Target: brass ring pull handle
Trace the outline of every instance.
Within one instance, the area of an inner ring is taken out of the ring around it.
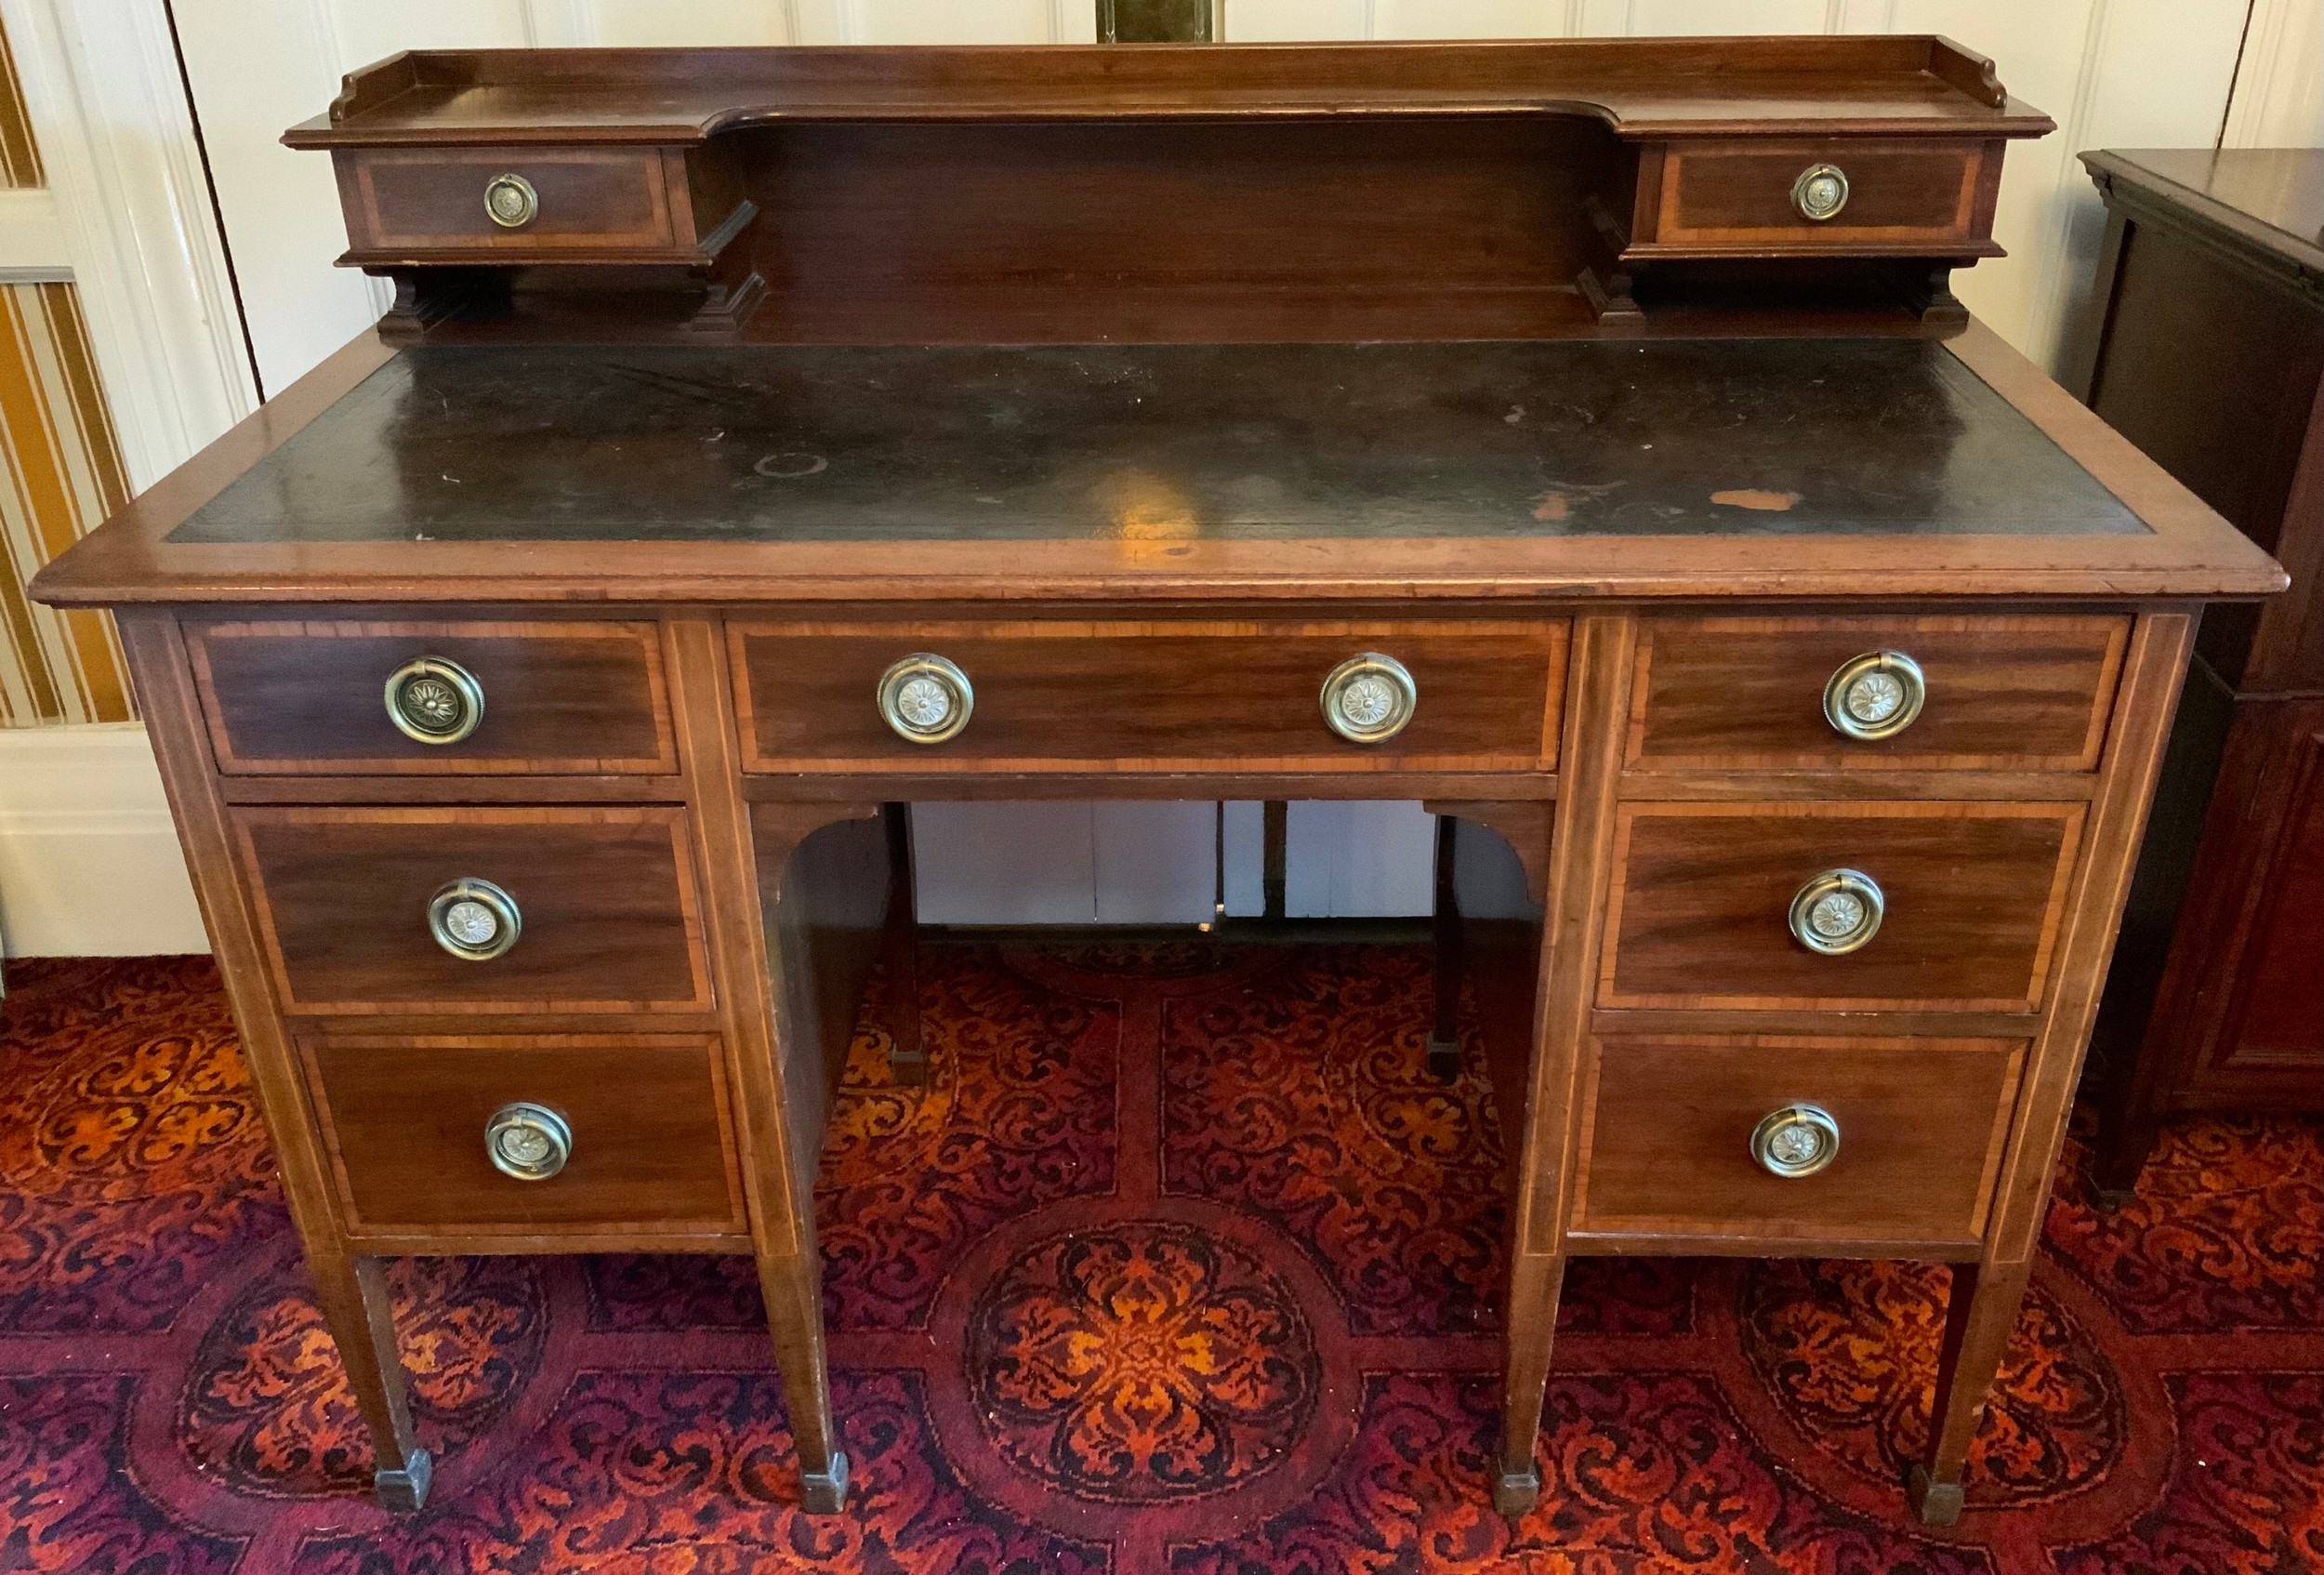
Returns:
[[[492,1164],[503,1173],[521,1181],[542,1181],[557,1175],[570,1160],[574,1137],[566,1120],[552,1108],[528,1102],[511,1102],[494,1112],[485,1128],[486,1153]]]
[[[1823,710],[1829,725],[1842,735],[1858,741],[1876,742],[1895,736],[1912,724],[1921,711],[1927,692],[1922,669],[1911,656],[1896,651],[1883,650],[1858,655],[1841,665],[1826,683]]]
[[[1791,192],[1792,205],[1802,218],[1814,222],[1829,221],[1842,211],[1849,201],[1850,190],[1846,176],[1837,165],[1820,162],[1804,169],[1795,180]]]
[[[512,230],[525,228],[539,215],[539,201],[535,188],[523,177],[514,173],[502,173],[488,181],[484,190],[484,205],[487,216],[496,226]]]
[[[956,736],[967,726],[973,709],[974,696],[970,679],[958,666],[942,656],[925,653],[905,656],[886,668],[877,686],[877,699],[881,716],[898,735],[916,744],[935,745]]]
[[[444,746],[459,743],[475,732],[484,713],[484,695],[480,682],[461,665],[443,658],[429,656],[407,662],[391,672],[385,685],[384,699],[390,721],[406,736],[425,745]]]
[[[465,877],[442,886],[431,897],[427,915],[430,936],[449,954],[463,960],[486,961],[503,955],[516,944],[521,932],[522,917],[516,902],[505,890],[487,880]]]
[[[1841,1132],[1836,1119],[1821,1106],[1799,1103],[1772,1112],[1759,1122],[1750,1141],[1752,1157],[1761,1167],[1778,1178],[1794,1179],[1812,1175],[1827,1168],[1837,1156]]]
[[[1789,906],[1789,921],[1792,934],[1807,948],[1825,955],[1843,955],[1860,949],[1874,938],[1884,917],[1884,896],[1879,885],[1871,877],[1855,869],[1838,868],[1817,874],[1800,888]]]
[[[1319,700],[1326,723],[1337,735],[1354,743],[1367,745],[1383,742],[1402,731],[1411,721],[1417,704],[1417,687],[1408,670],[1393,657],[1378,653],[1365,653],[1343,661],[1324,679]]]

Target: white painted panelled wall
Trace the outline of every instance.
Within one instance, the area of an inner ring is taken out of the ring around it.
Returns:
[[[2102,215],[2074,153],[2119,146],[2313,145],[2324,140],[2324,0],[1225,0],[1230,40],[1882,32],[1941,33],[1996,58],[2007,86],[2059,121],[2057,135],[2010,150],[1996,232],[2012,255],[1955,275],[1956,288],[1974,311],[2036,359],[2050,364],[2090,277]],[[345,243],[327,159],[281,148],[280,130],[322,110],[344,73],[403,47],[1090,41],[1094,0],[175,0],[175,22],[259,379],[277,391],[363,327],[385,304],[378,285],[330,265]],[[2,0],[45,143],[70,147],[91,189],[59,195],[78,224],[76,262],[114,404],[131,413],[133,479],[146,483],[248,401],[247,374],[232,365],[217,286],[224,260],[185,179],[190,134],[164,105],[166,21],[152,0]],[[1163,922],[1208,917],[1223,845],[1230,912],[1259,909],[1259,806],[1159,804],[986,805],[920,809],[923,918],[938,922]],[[1286,894],[1295,914],[1418,914],[1428,907],[1433,848],[1428,817],[1412,804],[1295,805]],[[15,949],[136,950],[156,945],[153,926],[88,916],[27,936],[20,905]],[[179,871],[155,867],[142,882],[116,873],[107,883],[143,913],[156,890],[183,891]],[[149,771],[84,800],[108,804],[152,791]],[[73,796],[23,791],[19,820]],[[10,789],[0,781],[0,843],[11,821]],[[121,218],[102,223],[108,195],[126,193]]]

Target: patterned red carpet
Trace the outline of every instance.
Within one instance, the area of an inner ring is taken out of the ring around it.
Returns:
[[[2132,1207],[2100,1215],[2067,1183],[1959,1528],[1932,1534],[1907,1518],[1896,1481],[1924,1431],[1943,1279],[1926,1266],[1710,1262],[1589,1263],[1572,1276],[1542,1444],[1543,1506],[1513,1527],[1485,1507],[1493,1426],[1499,1154],[1481,1079],[1437,1085],[1421,1069],[1429,996],[1425,952],[1398,946],[994,949],[931,947],[923,996],[935,1076],[925,1092],[889,1086],[878,1039],[860,1038],[820,1192],[837,1396],[858,1483],[848,1515],[800,1517],[790,1446],[746,1262],[636,1258],[403,1262],[394,1276],[422,1432],[441,1461],[429,1511],[398,1523],[362,1496],[371,1462],[312,1309],[226,1013],[206,960],[12,964],[0,1062],[0,1572],[880,1571],[1249,1575],[1278,1571],[1651,1571],[2307,1575],[2324,1568],[2323,1152],[2314,1125],[2200,1122],[2175,1131]]]

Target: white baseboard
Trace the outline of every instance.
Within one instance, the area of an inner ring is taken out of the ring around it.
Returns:
[[[7,956],[121,956],[207,952],[209,948],[150,745],[141,725],[126,724],[0,730],[0,950]]]

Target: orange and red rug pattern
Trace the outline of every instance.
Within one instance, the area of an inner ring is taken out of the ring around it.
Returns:
[[[875,1027],[858,1037],[819,1187],[835,1396],[856,1479],[847,1515],[807,1518],[747,1262],[674,1258],[406,1260],[391,1271],[418,1426],[440,1462],[429,1509],[398,1521],[367,1502],[368,1452],[312,1304],[215,973],[204,959],[11,964],[0,1051],[0,1570],[178,1574],[814,1570],[984,1575],[1715,1571],[1744,1575],[2313,1575],[2324,1568],[2324,1149],[2314,1123],[2196,1121],[2174,1130],[2129,1207],[2093,1212],[2069,1161],[2013,1355],[1974,1456],[1967,1514],[1944,1531],[1910,1520],[1897,1481],[1924,1437],[1946,1275],[1926,1264],[1587,1261],[1571,1273],[1540,1449],[1542,1505],[1513,1526],[1486,1506],[1497,1388],[1501,1154],[1483,1079],[1427,1076],[1428,954],[1411,946],[931,946],[923,959],[930,1086],[893,1087]]]

